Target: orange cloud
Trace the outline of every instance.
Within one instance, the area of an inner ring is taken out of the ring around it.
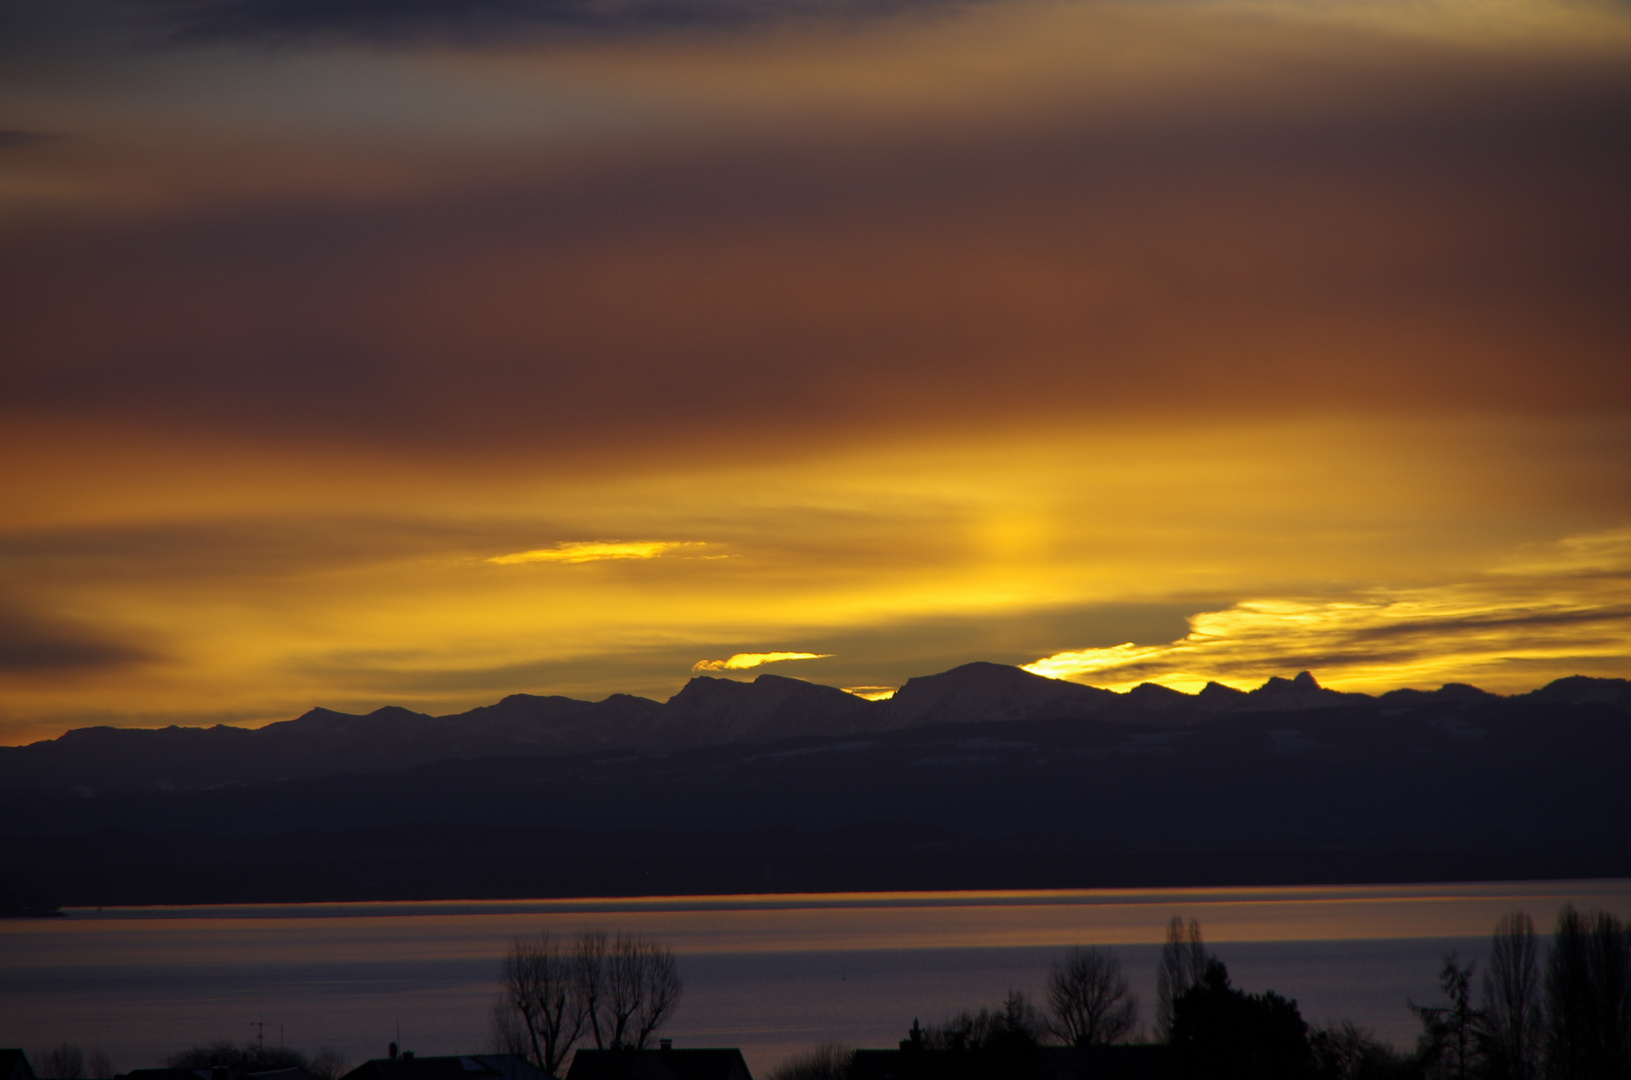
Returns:
[[[515,565],[537,563],[579,563],[603,560],[630,559],[651,559],[665,556],[685,548],[703,546],[698,542],[648,541],[631,542],[585,541],[560,543],[551,548],[531,550],[488,558],[487,562],[498,565]]]
[[[1167,644],[1141,646],[1133,643],[1061,652],[1023,666],[1030,672],[1123,690],[1146,680],[1193,692],[1211,681],[1253,686],[1266,675],[1312,667],[1329,686],[1381,691],[1402,685],[1435,686],[1448,681],[1471,681],[1495,690],[1529,689],[1538,670],[1618,672],[1631,652],[1631,529],[1605,533],[1568,539],[1512,561],[1473,581],[1416,588],[1373,589],[1333,599],[1297,598],[1255,599],[1191,617],[1188,636]]]
[[[702,660],[693,665],[692,670],[697,672],[745,670],[771,663],[793,660],[818,659],[827,658],[834,654],[826,654],[803,652],[766,652],[764,653],[737,653],[726,659]]]

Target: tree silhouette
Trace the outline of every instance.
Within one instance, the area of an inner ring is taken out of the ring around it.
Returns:
[[[1157,972],[1157,994],[1155,1024],[1156,1036],[1164,1041],[1171,1040],[1174,1000],[1201,980],[1210,959],[1203,945],[1200,926],[1197,920],[1190,920],[1187,930],[1180,916],[1174,915],[1169,922]]]
[[[643,935],[586,930],[570,942],[547,933],[516,939],[501,968],[501,994],[494,1008],[492,1045],[497,1051],[521,1054],[548,1073],[559,1074],[580,1037],[591,1036],[597,1049],[644,1049],[677,1007],[683,987],[671,949]]]
[[[653,1033],[665,1023],[677,1006],[683,989],[672,950],[645,935],[620,933],[612,941],[606,957],[606,992],[601,999],[603,1018],[595,1026],[597,1034],[604,1033],[611,1048],[645,1049]]]
[[[836,1043],[823,1043],[804,1053],[793,1056],[771,1070],[768,1080],[847,1080],[854,1056],[854,1050]]]
[[[1483,1026],[1483,1014],[1471,1005],[1470,987],[1476,963],[1460,968],[1456,951],[1444,953],[1440,977],[1441,992],[1448,1004],[1441,1006],[1421,1006],[1409,1001],[1408,1006],[1420,1019],[1424,1029],[1418,1039],[1418,1059],[1428,1076],[1466,1080],[1478,1056],[1477,1034]]]
[[[920,1029],[915,1020],[906,1043],[919,1051],[939,1051],[941,1055],[927,1074],[937,1080],[1011,1080],[1036,1076],[1039,1069],[1038,1043],[1045,1029],[1034,1008],[1023,993],[1011,989],[1000,1010],[981,1009],[976,1015],[966,1010],[938,1025]]]
[[[544,931],[534,937],[515,939],[501,969],[502,995],[495,1009],[495,1049],[524,1055],[546,1073],[557,1074],[582,1032],[586,1018],[586,1008],[571,954],[559,939]]]
[[[1110,950],[1100,947],[1075,947],[1054,964],[1049,978],[1048,1005],[1051,1017],[1046,1030],[1063,1041],[1078,1046],[1117,1042],[1130,1034],[1137,1022],[1138,1003],[1116,957]]]
[[[81,1080],[86,1077],[86,1060],[78,1043],[64,1042],[56,1046],[36,1051],[33,1057],[33,1072],[42,1080]]]
[[[585,930],[578,935],[572,955],[573,972],[585,1017],[597,1048],[604,1049],[606,1045],[606,1036],[601,1029],[602,1001],[606,991],[606,957],[609,937],[605,930]]]
[[[1034,1049],[1046,1029],[1026,995],[1011,989],[1000,1011],[983,1008],[976,1014],[965,1010],[937,1025],[919,1029],[915,1021],[909,1040],[927,1049],[982,1053]]]
[[[1501,917],[1495,928],[1488,965],[1482,983],[1482,1026],[1477,1035],[1489,1080],[1533,1080],[1540,1075],[1544,1027],[1540,969],[1532,919],[1521,909]]]
[[[1558,1080],[1624,1080],[1631,1075],[1631,940],[1619,918],[1605,911],[1586,917],[1567,904],[1559,915],[1545,974],[1547,1075]]]
[[[1307,1030],[1295,1003],[1271,991],[1256,996],[1231,987],[1225,966],[1215,959],[1208,962],[1200,980],[1174,999],[1171,1040],[1174,1048],[1174,1075],[1181,1080],[1305,1080],[1313,1076],[1313,1057]]]
[[[1315,1075],[1321,1080],[1420,1080],[1420,1072],[1416,1065],[1389,1045],[1376,1039],[1370,1031],[1360,1028],[1349,1020],[1310,1030],[1309,1040],[1313,1053]]]

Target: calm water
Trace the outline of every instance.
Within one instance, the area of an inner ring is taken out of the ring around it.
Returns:
[[[999,1001],[1010,987],[1039,992],[1052,957],[1073,943],[1115,947],[1150,1016],[1158,944],[1171,914],[1196,918],[1239,986],[1294,996],[1310,1021],[1348,1017],[1405,1046],[1415,1034],[1404,1000],[1433,998],[1440,955],[1447,948],[1482,959],[1495,918],[1517,906],[1529,910],[1544,931],[1565,901],[1631,917],[1631,880],[1381,887],[892,894],[75,910],[70,919],[0,922],[0,1045],[32,1048],[64,1040],[103,1046],[120,1069],[151,1065],[176,1048],[218,1038],[249,1039],[254,1021],[264,1021],[267,1039],[306,1049],[333,1045],[355,1062],[382,1054],[400,1027],[402,1043],[422,1054],[465,1053],[484,1048],[499,959],[516,934],[591,926],[644,931],[673,944],[686,993],[669,1033],[680,1046],[740,1045],[757,1074],[819,1040],[892,1047],[912,1022]]]

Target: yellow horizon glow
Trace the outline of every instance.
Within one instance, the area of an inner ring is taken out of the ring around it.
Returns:
[[[865,700],[876,702],[891,699],[898,691],[899,687],[889,686],[851,686],[842,688],[844,691]]]
[[[759,467],[600,477],[576,486],[509,478],[485,491],[451,481],[444,492],[419,482],[411,521],[466,523],[456,532],[332,516],[347,490],[287,485],[285,520],[302,540],[261,546],[265,526],[236,507],[242,479],[225,472],[217,509],[206,485],[163,515],[141,506],[98,523],[67,517],[62,536],[87,538],[25,564],[30,602],[60,619],[144,644],[154,658],[87,672],[1,672],[0,735],[11,744],[90,724],[262,723],[291,718],[316,705],[364,713],[387,703],[450,714],[520,691],[594,699],[620,691],[664,699],[681,689],[699,655],[724,663],[759,640],[800,640],[835,687],[890,686],[976,658],[1019,664],[1083,653],[1071,677],[1120,687],[1150,680],[1193,691],[1210,679],[1245,688],[1308,666],[1325,685],[1357,690],[1464,680],[1501,693],[1531,689],[1563,674],[1631,675],[1622,582],[1627,526],[1603,529],[1594,491],[1615,484],[1624,459],[1584,442],[1570,489],[1531,465],[1562,437],[1550,428],[1428,420],[1379,423],[1333,420],[1137,432],[1059,432],[821,455]],[[1127,650],[1051,629],[1052,650],[1023,655],[1015,630],[992,629],[944,660],[931,643],[940,626],[979,626],[1098,605],[1183,604],[1199,637],[1144,640]],[[549,506],[556,530],[605,535],[704,535],[733,557],[717,561],[666,548],[669,557],[592,559],[555,574],[486,561],[495,536],[536,534],[536,525],[503,512],[520,505]],[[222,523],[210,561],[156,561],[143,535],[169,527],[188,537],[199,520]],[[1363,662],[1349,637],[1392,626],[1413,636],[1410,651]],[[1522,643],[1502,613],[1530,612],[1543,639]]]

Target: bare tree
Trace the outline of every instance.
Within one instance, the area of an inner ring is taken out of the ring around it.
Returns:
[[[347,1059],[342,1052],[327,1046],[322,1046],[309,1060],[307,1068],[311,1072],[321,1077],[325,1077],[329,1080],[337,1080],[349,1071]],[[112,1074],[95,1073],[99,1076],[111,1076]]]
[[[33,1056],[33,1069],[36,1075],[44,1080],[81,1080],[86,1076],[84,1055],[78,1043],[64,1042],[54,1047],[37,1050]]]
[[[618,1048],[635,1045],[635,1040],[631,1037],[635,1014],[642,1009],[644,990],[643,958],[639,940],[619,932],[607,953],[605,1007],[605,1025],[611,1047]]]
[[[604,991],[597,996],[593,1025],[599,1045],[615,1048],[645,1049],[650,1037],[669,1017],[677,1005],[682,988],[672,950],[642,935],[619,932],[611,942],[604,959]]]
[[[683,988],[671,949],[644,935],[585,930],[569,940],[546,933],[515,940],[501,968],[502,989],[493,1011],[490,1044],[496,1052],[522,1054],[547,1073],[559,1074],[580,1038],[591,1038],[597,1049],[643,1049],[676,1009]]]
[[[1310,1029],[1308,1039],[1314,1062],[1314,1074],[1324,1080],[1380,1080],[1391,1077],[1403,1078],[1413,1075],[1408,1061],[1389,1045],[1378,1040],[1371,1031],[1345,1020]]]
[[[1173,1021],[1173,1003],[1189,988],[1200,983],[1210,958],[1203,944],[1200,926],[1197,920],[1191,919],[1186,930],[1182,917],[1173,915],[1168,925],[1157,973],[1156,1036],[1163,1041],[1170,1041]]]
[[[609,936],[605,930],[585,930],[578,935],[573,952],[573,976],[577,984],[584,1013],[597,1049],[605,1049],[607,1040],[601,1026],[601,1017],[606,987],[606,960]]]
[[[1055,962],[1049,977],[1048,1004],[1051,1013],[1048,1032],[1073,1045],[1094,1045],[1115,1042],[1127,1036],[1134,1028],[1137,1018],[1137,1001],[1115,955],[1109,949],[1098,947],[1078,947],[1070,950],[1062,960]]]
[[[641,976],[643,986],[641,999],[634,1013],[635,1048],[645,1048],[650,1038],[670,1017],[677,1007],[683,992],[683,987],[672,950],[655,942],[647,942],[642,945]]]
[[[487,1048],[490,1054],[513,1055],[532,1060],[530,1033],[512,1003],[506,991],[502,991],[492,1007],[489,1038]]]
[[[587,1011],[578,975],[575,953],[570,956],[561,942],[546,931],[533,937],[515,939],[501,969],[502,990],[499,1002],[495,1005],[493,1043],[503,1052],[521,1053],[546,1073],[557,1074],[583,1030]]]
[[[1483,1024],[1478,1034],[1491,1080],[1534,1080],[1540,1071],[1544,1016],[1541,993],[1541,978],[1532,919],[1521,909],[1501,917],[1496,924],[1488,966],[1482,982]]]
[[[1585,916],[1567,904],[1559,915],[1544,979],[1547,1023],[1546,1050],[1548,1075],[1559,1080],[1622,1080],[1631,1075],[1631,938],[1619,919],[1607,911]]]
[[[847,1080],[854,1054],[854,1050],[836,1043],[823,1043],[810,1050],[787,1059],[769,1072],[769,1080]]]
[[[921,1029],[915,1019],[908,1038],[913,1046],[971,1056],[984,1064],[974,1072],[985,1075],[980,1069],[994,1069],[996,1075],[1030,1075],[1034,1073],[1034,1050],[1048,1030],[1023,992],[1011,988],[1000,1009],[995,1010],[983,1007],[976,1013],[965,1010],[939,1024]]]

